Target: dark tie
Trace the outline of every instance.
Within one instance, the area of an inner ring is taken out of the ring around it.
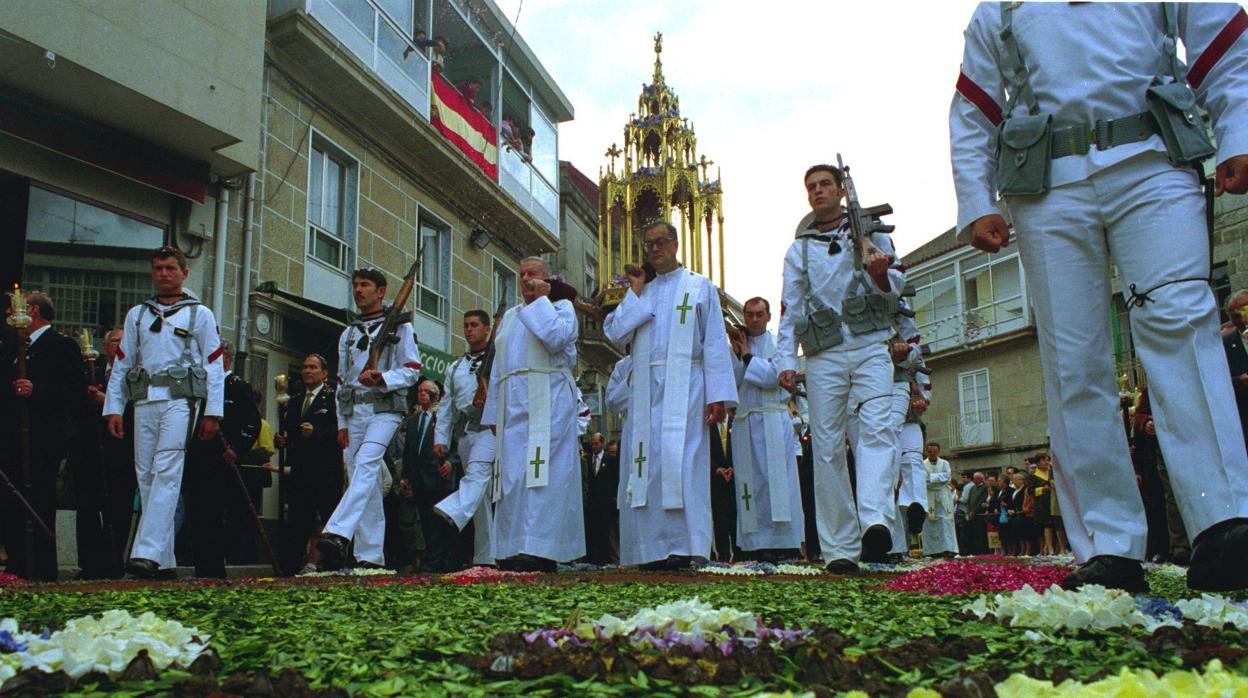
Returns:
[[[305,396],[302,407],[301,415],[306,417],[309,412],[312,403],[314,399],[314,392],[308,391]]]

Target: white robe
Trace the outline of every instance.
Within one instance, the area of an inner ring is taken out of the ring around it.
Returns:
[[[778,386],[779,372],[775,363],[775,338],[769,330],[748,340],[751,359],[748,365],[733,355],[733,363],[740,401],[733,430],[735,437],[743,433],[743,422],[748,420],[750,443],[734,438],[732,442],[734,474],[737,496],[737,544],[744,551],[799,548],[804,536],[804,520],[795,457],[800,451],[787,406],[789,393]],[[771,482],[770,473],[777,468],[783,468],[787,478],[777,495],[786,499],[788,504],[788,520],[778,520],[771,502],[776,483]],[[748,447],[754,464],[751,472],[744,472],[744,457],[741,452]],[[749,509],[755,520],[753,532],[747,516],[745,490],[749,485]],[[772,430],[775,451],[768,450],[766,430]]]
[[[704,277],[694,274],[696,299],[690,298],[696,312],[687,408],[683,415],[662,415],[662,409],[667,367],[654,362],[665,362],[675,298],[681,275],[679,270],[659,275],[645,286],[640,298],[630,290],[604,323],[606,337],[622,349],[632,342],[635,330],[647,323],[653,323],[650,357],[632,357],[634,361],[650,361],[650,445],[649,462],[656,466],[648,468],[646,505],[631,507],[626,494],[635,457],[630,417],[625,423],[621,441],[620,504],[620,556],[622,565],[634,565],[663,560],[672,555],[709,557],[713,535],[710,500],[709,429],[704,421],[704,407],[711,402],[724,402],[726,407],[736,404],[737,396],[727,338],[717,288]],[[663,453],[670,449],[681,449],[682,509],[664,509],[661,487]],[[661,438],[663,419],[686,419],[684,444],[665,444]]]
[[[584,556],[585,548],[579,448],[577,441],[577,411],[576,389],[571,372],[576,363],[577,318],[572,304],[564,299],[552,304],[545,296],[527,305],[513,307],[503,318],[498,335],[506,337],[505,345],[498,346],[481,424],[497,426],[497,400],[503,400],[506,425],[497,437],[502,493],[494,515],[492,539],[494,557],[499,560],[524,554],[566,562]],[[529,395],[526,374],[507,375],[528,368],[529,344],[535,342],[548,352],[550,367],[550,451],[547,459],[548,485],[529,488],[526,483],[529,418]]]
[[[924,554],[931,555],[946,552],[958,553],[954,515],[953,493],[949,486],[951,475],[950,463],[939,457],[935,463],[924,459],[923,464],[927,473],[928,517],[923,529],[922,540]]]

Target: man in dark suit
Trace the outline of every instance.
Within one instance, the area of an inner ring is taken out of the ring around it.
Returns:
[[[432,381],[426,379],[417,384],[417,410],[406,420],[401,477],[399,484],[400,496],[414,500],[425,545],[421,566],[421,571],[434,572],[456,571],[463,568],[457,528],[434,509],[435,505],[456,490],[455,469],[449,460],[437,458],[433,455],[434,435],[436,424],[436,403],[440,395],[439,387]]]
[[[731,456],[731,447],[730,434],[733,418],[731,414],[726,421],[710,427],[711,498],[713,525],[713,555],[716,561],[727,562],[732,560],[739,551],[736,545],[736,495]]]
[[[314,352],[305,358],[300,371],[301,385],[290,396],[275,441],[276,446],[288,449],[285,458],[288,516],[282,543],[282,567],[285,574],[292,575],[302,571],[309,559],[308,543],[332,514],[342,496],[344,473],[342,451],[337,442],[338,422],[334,390],[327,382],[328,368],[325,358]],[[306,570],[314,571],[314,564]]]
[[[603,565],[618,561],[611,544],[613,530],[618,530],[619,522],[617,504],[617,494],[619,479],[619,456],[606,453],[604,435],[596,433],[591,436],[589,453],[585,456],[583,472],[587,483],[587,492],[584,510],[586,524],[587,562]]]
[[[137,484],[133,451],[133,405],[128,405],[123,416],[126,436],[122,440],[108,437],[102,413],[108,376],[124,330],[120,326],[104,334],[102,362],[95,365],[95,375],[91,376],[79,418],[79,437],[68,458],[73,475],[76,509],[76,535],[80,579],[120,578],[123,574],[122,563],[133,510],[133,501]]]
[[[56,482],[61,461],[75,438],[75,416],[86,390],[85,370],[77,342],[51,328],[56,313],[51,299],[42,292],[25,293],[26,311],[32,318],[28,331],[29,342],[25,350],[26,377],[18,380],[16,372],[16,342],[8,343],[10,351],[3,362],[5,377],[5,415],[16,415],[21,402],[25,403],[29,416],[30,487],[23,488],[23,471],[16,440],[9,440],[9,457],[4,459],[5,472],[26,498],[46,525],[55,532]],[[57,577],[56,544],[36,529],[31,550],[25,540],[26,511],[6,495],[0,512],[10,573],[26,577],[33,571],[34,579],[54,582]],[[14,428],[13,438],[19,437]]]
[[[972,478],[973,484],[970,490],[965,504],[968,521],[965,535],[967,546],[965,554],[973,555],[984,554],[988,553],[987,540],[987,522],[992,513],[987,510],[989,491],[982,472],[975,472]]]
[[[238,486],[232,468],[251,448],[259,434],[260,415],[252,399],[252,390],[248,383],[232,371],[234,348],[223,339],[221,344],[223,365],[225,372],[223,413],[217,440],[193,440],[188,456],[182,490],[193,549],[195,577],[225,579],[225,533],[230,527],[224,518],[228,498],[240,498],[245,496]]]

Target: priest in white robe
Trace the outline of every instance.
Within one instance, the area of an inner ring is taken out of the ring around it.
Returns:
[[[928,516],[923,528],[922,537],[924,555],[956,555],[959,551],[957,543],[954,510],[953,493],[950,487],[951,467],[947,460],[940,458],[940,445],[932,441],[926,447],[926,457],[923,462],[927,477]]]
[[[668,223],[654,223],[643,229],[643,240],[648,260],[657,274],[648,283],[642,269],[629,267],[630,290],[603,324],[608,340],[630,351],[629,416],[621,447],[620,510],[620,564],[677,569],[709,557],[712,541],[710,485],[709,427],[723,420],[726,405],[736,404],[737,394],[717,287],[708,279],[678,264],[677,230]]]
[[[766,329],[771,317],[768,300],[756,296],[743,305],[745,329],[732,338],[734,372],[740,397],[732,434],[733,474],[737,499],[737,544],[747,556],[773,562],[788,557],[797,557],[804,533],[804,519],[796,465],[800,451],[788,411],[789,392],[778,386],[779,372],[775,362],[776,344],[774,335]]]
[[[497,440],[494,496],[497,500],[491,537],[494,557],[502,569],[553,572],[558,561],[569,561],[583,556],[585,551],[579,446],[577,442],[577,389],[571,372],[576,363],[577,318],[570,300],[550,301],[549,272],[540,257],[521,260],[520,275],[523,303],[506,311],[496,334],[495,358],[481,424],[495,427]]]

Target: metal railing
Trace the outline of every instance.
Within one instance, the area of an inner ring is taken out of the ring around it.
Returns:
[[[946,415],[944,419],[928,420],[928,438],[938,442],[947,451],[994,447],[1007,448],[1042,444],[1046,442],[1047,422],[1046,408],[1041,396],[1036,396],[1037,402],[1016,407],[968,413],[955,413]]]

